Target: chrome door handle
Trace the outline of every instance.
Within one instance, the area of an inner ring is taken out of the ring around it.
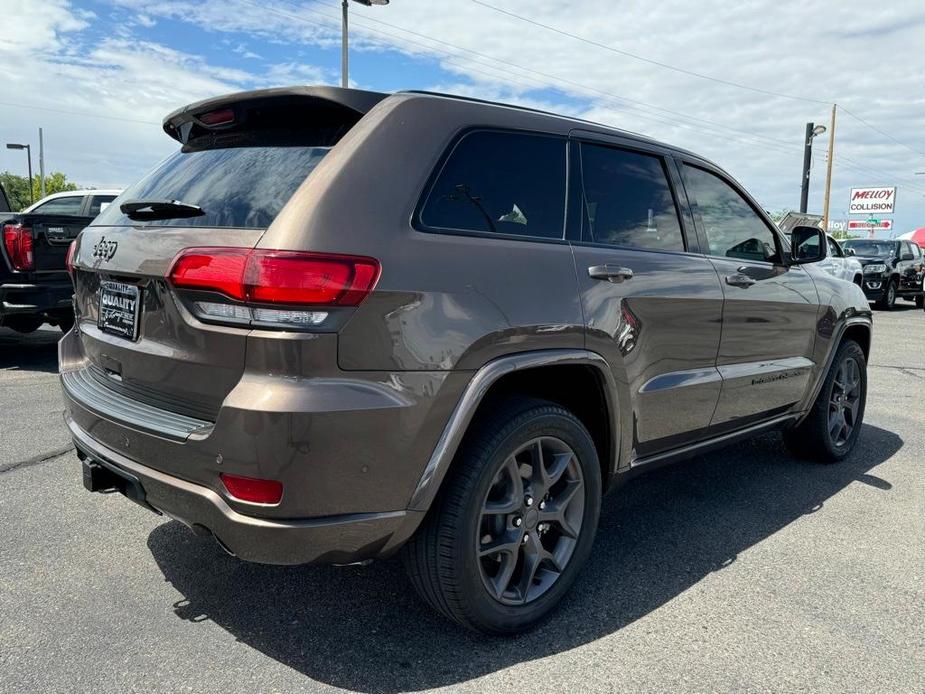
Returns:
[[[743,288],[747,288],[756,283],[756,280],[749,276],[741,273],[734,273],[736,274],[729,275],[724,278],[727,285]]]
[[[633,278],[633,271],[629,268],[609,264],[588,267],[588,272],[589,276],[595,279],[607,280],[612,283],[619,283]]]

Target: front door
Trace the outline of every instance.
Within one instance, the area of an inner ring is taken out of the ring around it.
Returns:
[[[701,243],[720,279],[725,298],[722,337],[717,363],[722,379],[722,391],[712,422],[715,434],[786,412],[802,399],[808,387],[814,366],[812,359],[818,312],[818,298],[814,282],[804,267],[785,265],[782,241],[770,222],[748,196],[720,172],[701,163],[685,162],[682,167],[685,186],[692,205]]]
[[[692,222],[684,200],[676,196],[678,177],[672,162],[661,151],[641,148],[638,144],[606,139],[573,142],[572,171],[578,214],[569,219],[581,232],[570,229],[587,333],[587,348],[607,357],[620,390],[619,403],[622,422],[621,460],[628,463],[688,443],[705,435],[721,389],[715,363],[721,332],[722,291],[711,263],[698,252]]]

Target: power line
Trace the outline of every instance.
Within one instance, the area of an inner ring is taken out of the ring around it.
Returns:
[[[914,148],[898,140],[888,133],[878,128],[855,114],[843,106],[840,106],[841,110],[859,122],[883,136],[895,143],[921,156],[925,157],[925,152]]]
[[[533,19],[490,4],[482,0],[471,0],[471,2],[499,13],[605,50],[666,69],[702,79],[754,92],[777,97],[813,103],[830,104],[834,100],[823,100],[769,90],[700,73],[632,53],[567,31],[562,29]],[[895,143],[925,158],[925,153],[906,144],[840,105],[843,111],[864,125]]]
[[[813,98],[773,91],[708,75],[676,66],[613,47],[538,21],[495,6],[481,0],[471,0],[471,2],[505,15],[608,51],[663,68],[698,78],[763,94],[788,99],[821,104],[829,104],[833,102]]]
[[[74,116],[120,121],[151,125],[156,125],[160,126],[161,122],[148,121],[137,119],[126,118],[101,114],[75,111],[35,105],[14,103],[10,102],[0,102],[0,106],[5,106],[18,108],[38,110]]]
[[[712,126],[722,129],[715,133],[705,130],[700,126],[699,132],[705,134],[715,134],[728,139],[737,139],[748,142],[729,134],[734,132],[759,140],[764,140],[790,148],[791,142],[754,133],[645,102],[618,95],[568,79],[499,59],[489,55],[434,38],[428,35],[377,19],[363,17],[364,20],[392,28],[495,63],[500,63],[505,70],[515,68],[524,72],[541,76],[545,79],[599,95],[625,108],[650,109],[662,113],[645,115],[638,113],[634,114],[638,117],[669,125],[692,128],[693,126],[673,120],[667,120],[663,113]],[[429,52],[447,55],[459,61],[460,57],[434,46],[416,41],[360,23],[355,19],[353,21],[369,31],[423,47]],[[244,3],[287,18],[312,24],[317,24],[301,15],[288,13],[278,9],[265,7],[249,0],[240,0]],[[339,21],[339,17],[306,8],[296,8],[333,21]],[[486,74],[497,81],[500,77],[495,74],[490,74],[466,64],[458,66],[462,69]],[[550,85],[525,75],[517,75],[523,78],[531,79],[543,88]],[[512,79],[506,72],[502,79],[507,83],[524,85]],[[493,64],[485,66],[496,69]],[[476,64],[485,65],[483,61]]]

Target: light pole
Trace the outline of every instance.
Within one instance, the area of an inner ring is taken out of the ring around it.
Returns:
[[[816,126],[811,122],[806,124],[806,131],[804,143],[804,151],[803,172],[801,188],[800,213],[806,214],[807,211],[812,149],[812,142],[813,138],[826,132],[826,127],[823,125]]]
[[[341,64],[342,77],[341,85],[344,89],[348,87],[348,0],[342,0],[342,41]],[[390,0],[354,0],[352,1],[366,6],[379,5],[388,5]]]
[[[7,149],[16,150],[21,150],[25,149],[27,151],[28,171],[28,182],[30,197],[30,203],[34,203],[33,183],[32,178],[31,153],[31,149],[30,145],[26,144],[7,143],[6,145]]]

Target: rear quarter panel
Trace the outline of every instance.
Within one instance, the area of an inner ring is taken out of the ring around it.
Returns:
[[[374,293],[364,302],[339,335],[338,362],[343,370],[388,370],[392,371],[476,369],[498,355],[538,348],[583,348],[583,321],[569,244],[422,232],[412,226],[412,214],[432,172],[447,147],[461,130],[476,126],[556,132],[557,119],[512,109],[488,108],[477,104],[409,94],[393,96],[379,104],[334,148],[279,215],[262,240],[261,246],[365,255],[379,259],[383,272]]]

